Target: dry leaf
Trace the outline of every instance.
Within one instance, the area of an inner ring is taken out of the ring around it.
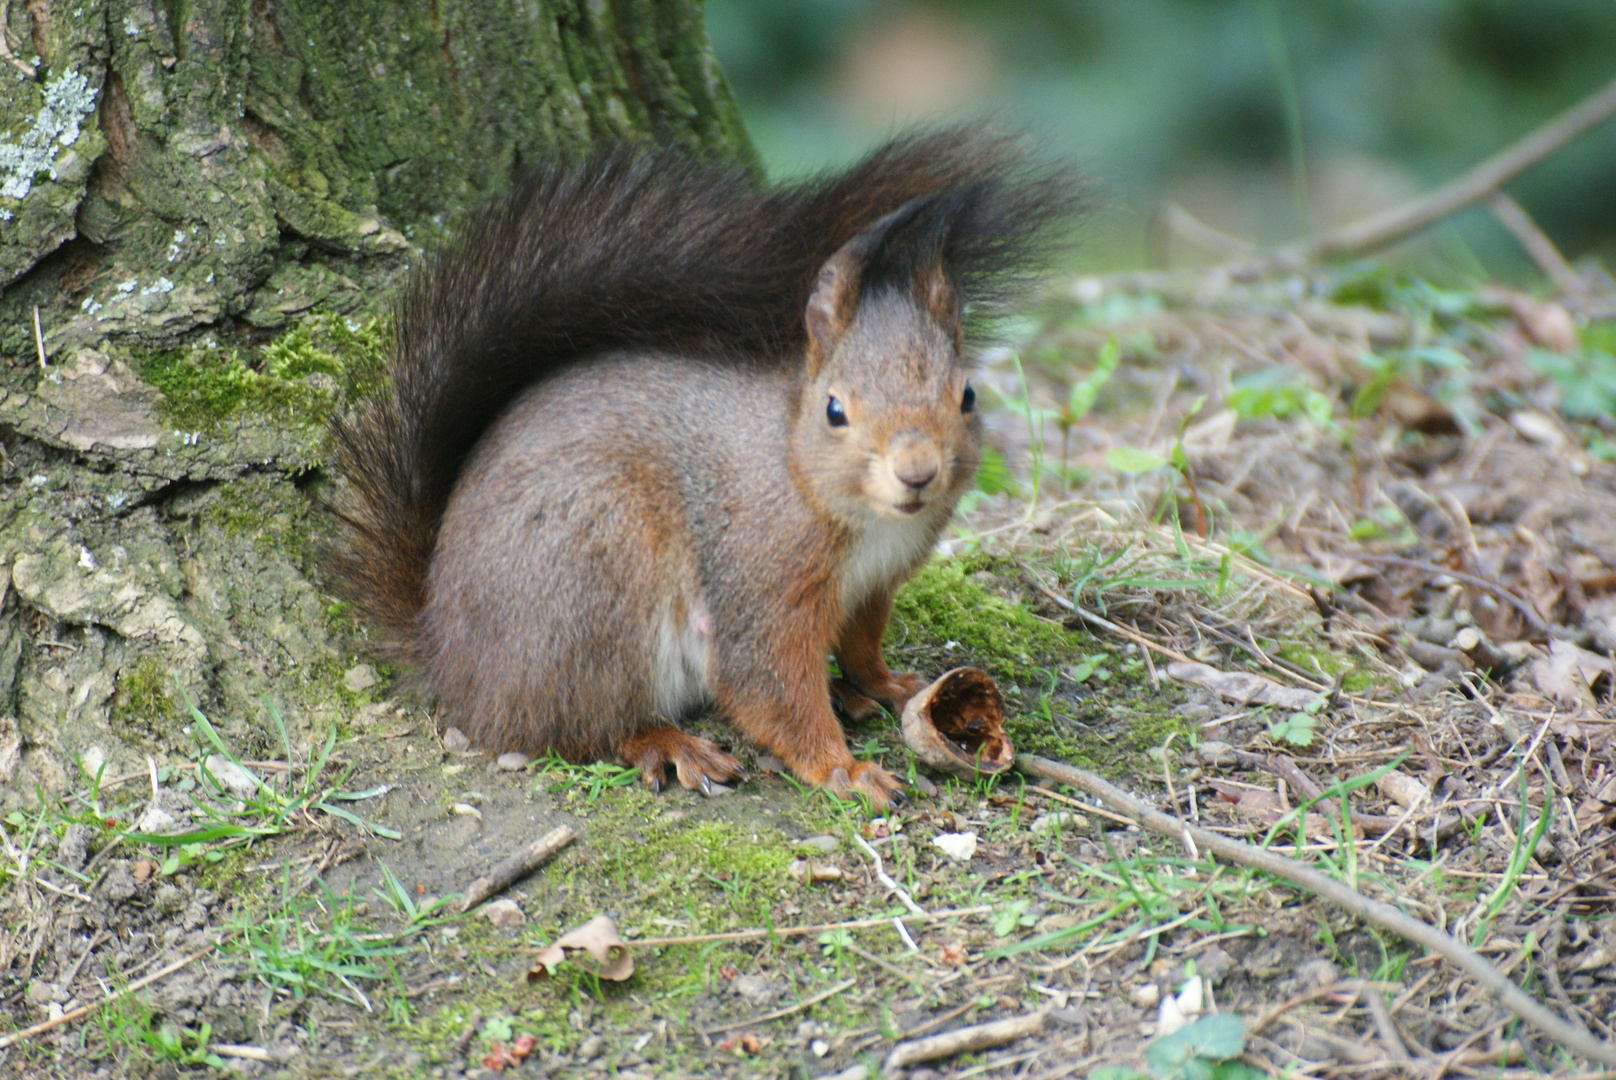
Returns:
[[[1383,776],[1376,781],[1376,786],[1382,795],[1406,809],[1412,809],[1429,797],[1429,789],[1424,783],[1406,774],[1394,771]]]
[[[1530,669],[1537,688],[1566,707],[1596,706],[1591,686],[1600,675],[1610,675],[1613,669],[1612,661],[1558,638],[1550,643],[1550,653],[1547,659],[1533,659]]]
[[[1176,661],[1168,665],[1167,672],[1172,679],[1212,690],[1224,699],[1243,704],[1263,704],[1288,709],[1304,709],[1315,702],[1317,695],[1311,691],[1288,688],[1257,675],[1246,672],[1227,672],[1199,663]]]
[[[1511,289],[1504,298],[1522,334],[1533,344],[1557,353],[1568,355],[1578,351],[1579,342],[1574,321],[1565,307],[1552,301],[1542,301]]]
[[[806,858],[797,857],[788,868],[789,875],[800,883],[806,884],[841,880],[844,876],[842,869],[832,865],[816,863]]]
[[[555,942],[540,951],[528,973],[528,982],[534,982],[549,978],[551,969],[568,959],[568,952],[587,952],[595,961],[595,974],[600,978],[613,981],[625,981],[633,972],[633,962],[626,944],[621,940],[613,920],[603,914],[565,933]]]

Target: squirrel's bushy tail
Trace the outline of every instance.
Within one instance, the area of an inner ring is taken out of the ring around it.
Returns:
[[[418,661],[416,623],[439,522],[464,460],[486,429],[520,390],[558,368],[599,351],[636,346],[733,358],[736,363],[786,363],[803,352],[805,306],[819,268],[839,247],[883,216],[918,197],[951,192],[959,195],[945,253],[963,296],[974,304],[993,299],[1035,262],[1052,227],[1075,209],[1077,185],[1064,169],[1029,170],[1015,139],[956,128],[896,138],[845,172],[778,187],[760,186],[742,167],[699,162],[674,151],[624,147],[546,166],[522,181],[505,199],[471,218],[457,240],[418,269],[395,309],[395,338],[387,388],[332,425],[338,468],[348,482],[340,515],[348,531],[346,547],[331,559],[334,582],[382,638],[383,653],[404,663]]]

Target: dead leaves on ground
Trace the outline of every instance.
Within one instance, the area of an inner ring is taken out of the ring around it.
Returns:
[[[581,953],[593,960],[584,967],[602,980],[619,981],[627,980],[634,971],[633,960],[612,919],[602,914],[567,932],[552,944],[540,950],[526,976],[530,983],[548,979],[556,967],[571,958],[576,963]]]

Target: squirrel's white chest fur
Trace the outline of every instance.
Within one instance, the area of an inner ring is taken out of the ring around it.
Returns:
[[[840,601],[844,613],[850,613],[873,592],[886,588],[923,558],[933,543],[936,532],[935,524],[923,517],[919,520],[894,521],[878,519],[870,520],[858,533],[844,563],[840,581]]]

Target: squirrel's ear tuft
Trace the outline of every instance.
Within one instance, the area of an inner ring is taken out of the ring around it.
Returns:
[[[855,249],[862,239],[862,235],[845,245],[821,267],[805,311],[805,323],[807,334],[807,360],[810,377],[816,376],[850,325],[859,295],[864,261],[868,252]]]
[[[958,290],[939,261],[923,273],[916,282],[916,288],[921,305],[954,341],[956,349],[962,347],[962,319],[961,304]]]
[[[936,196],[921,196],[881,218],[845,244],[821,267],[805,311],[805,326],[807,333],[809,375],[816,375],[850,325],[859,300],[872,273],[880,281],[893,277],[887,250],[892,234],[902,231],[935,200]],[[938,274],[944,290],[951,296],[953,291],[942,276],[941,263],[937,260]],[[930,292],[921,285],[924,295],[921,301],[929,306]],[[912,268],[906,267],[914,278]]]

